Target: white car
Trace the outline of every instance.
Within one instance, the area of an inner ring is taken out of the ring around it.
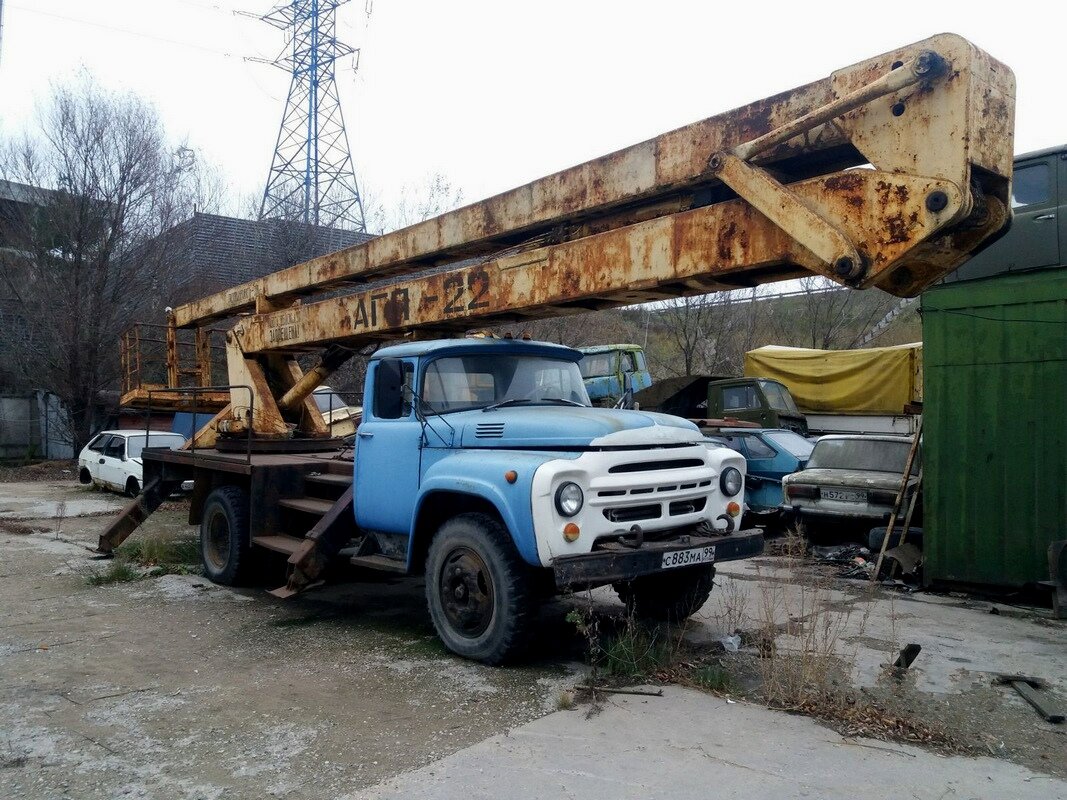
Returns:
[[[133,497],[140,493],[143,483],[142,450],[146,447],[162,447],[174,450],[182,447],[187,440],[182,434],[151,431],[147,444],[144,430],[113,430],[99,433],[83,449],[79,455],[79,479],[82,484],[91,484],[121,492]]]

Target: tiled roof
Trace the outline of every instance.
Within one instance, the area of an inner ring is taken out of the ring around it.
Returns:
[[[311,258],[340,250],[373,238],[367,234],[349,230],[312,226],[279,220],[256,221],[210,214],[197,213],[164,234],[171,252],[166,256],[170,266],[177,271],[176,288],[195,287],[197,294],[239,284]]]

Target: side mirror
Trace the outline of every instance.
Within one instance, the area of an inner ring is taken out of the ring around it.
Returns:
[[[375,374],[374,397],[373,411],[375,416],[381,419],[397,419],[403,416],[403,410],[404,406],[402,393],[403,381],[403,362],[399,359],[383,359],[377,363]]]

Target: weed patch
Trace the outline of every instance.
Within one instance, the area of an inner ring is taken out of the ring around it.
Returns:
[[[138,580],[143,577],[141,571],[125,561],[119,560],[113,560],[107,570],[100,572],[94,572],[87,575],[85,579],[87,584],[94,587]]]
[[[125,543],[116,550],[116,557],[120,560],[146,568],[153,577],[165,574],[200,574],[199,542],[196,537],[185,535],[158,535],[142,537]]]

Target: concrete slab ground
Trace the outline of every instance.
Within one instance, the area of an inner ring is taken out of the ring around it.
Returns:
[[[664,698],[615,698],[597,715],[555,710],[562,690],[584,680],[580,640],[565,616],[578,600],[551,604],[543,613],[533,659],[517,667],[493,670],[446,654],[429,627],[421,580],[372,574],[282,603],[258,588],[234,590],[214,585],[195,574],[168,574],[104,586],[89,586],[86,576],[108,568],[89,552],[124,498],[57,481],[0,484],[0,798],[126,798],[201,800],[277,797],[295,800],[347,797],[677,797],[888,797],[892,797],[1067,798],[1067,726],[1051,727],[1011,692],[987,684],[993,670],[1028,671],[1048,679],[1062,701],[1067,666],[1067,627],[1036,614],[951,598],[887,596],[840,581],[812,584],[799,566],[772,558],[723,566],[713,597],[689,627],[690,639],[709,643],[735,628],[756,629],[768,618],[779,626],[778,647],[797,647],[814,622],[830,620],[828,645],[849,669],[857,686],[905,698],[903,711],[951,724],[996,758],[940,757],[927,751],[873,740],[848,740],[809,719],[667,686]],[[182,503],[166,504],[135,536],[193,538]],[[921,642],[923,651],[903,685],[886,685],[881,667],[898,643]],[[597,591],[593,603],[606,614],[620,614],[620,604],[610,591]]]
[[[919,592],[913,594],[885,591],[864,581],[832,580],[833,569],[820,568],[807,563],[784,569],[781,559],[761,558],[720,565],[715,592],[696,620],[695,637],[710,641],[722,636],[731,622],[740,617],[746,627],[772,617],[779,624],[811,617],[816,608],[820,633],[816,638],[851,665],[853,681],[860,686],[877,686],[885,677],[884,665],[893,660],[905,644],[918,643],[923,649],[909,672],[909,683],[918,691],[940,694],[966,693],[977,684],[987,685],[997,673],[1027,674],[1042,678],[1060,695],[1067,698],[1067,622],[1054,620],[1049,613],[1031,609],[1021,610],[999,603]],[[799,648],[808,634],[804,631],[780,633],[777,643],[781,649]],[[812,571],[823,569],[822,574],[812,577]]]
[[[968,798],[1027,800],[1067,799],[1067,783],[993,758],[941,757],[912,746],[843,738],[810,720],[675,687],[667,687],[662,698],[617,697],[589,719],[583,709],[555,713],[366,790],[346,796],[346,800],[390,800],[415,797],[425,800],[537,800],[553,797],[589,800],[742,798],[746,800],[853,799],[878,800]]]

